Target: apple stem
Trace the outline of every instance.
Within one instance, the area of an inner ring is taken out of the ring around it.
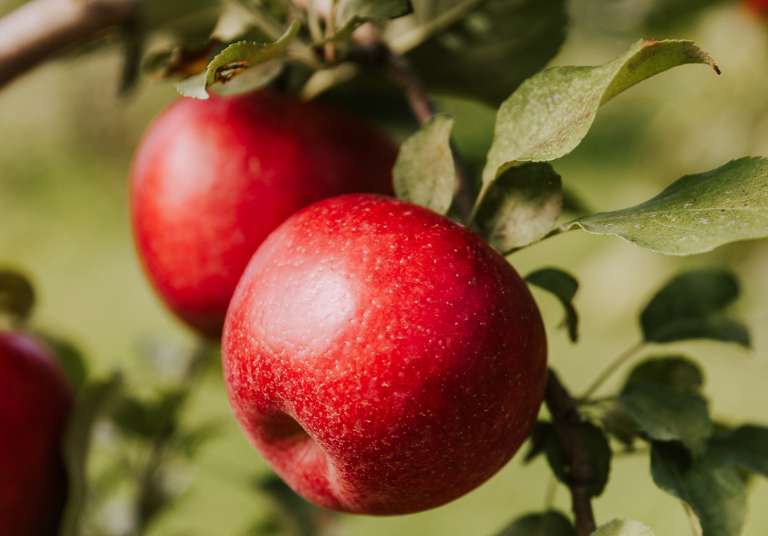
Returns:
[[[545,397],[545,401],[551,415],[558,438],[564,452],[569,471],[568,485],[572,499],[572,508],[575,518],[577,536],[588,536],[596,530],[596,525],[592,508],[590,486],[593,479],[593,471],[584,445],[578,432],[578,428],[581,418],[576,406],[576,402],[562,384],[554,371],[549,368]]]
[[[411,109],[414,116],[420,125],[436,113],[436,108],[428,93],[419,74],[408,59],[403,56],[395,54],[382,42],[377,43],[382,53],[385,72],[389,77],[402,91]],[[454,203],[459,214],[465,223],[469,222],[475,199],[474,191],[470,177],[457,151],[453,142],[451,142],[451,149],[453,154],[456,177],[456,188],[454,194]]]

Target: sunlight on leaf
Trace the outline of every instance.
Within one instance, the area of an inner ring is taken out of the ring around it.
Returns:
[[[656,536],[652,530],[639,522],[625,519],[618,520],[614,520],[606,524],[599,527],[591,536]]]
[[[498,112],[494,139],[483,174],[483,192],[505,170],[520,161],[549,161],[565,155],[578,145],[590,129],[598,107],[623,91],[648,78],[676,66],[691,63],[708,64],[717,69],[710,57],[689,41],[667,41],[641,40],[633,45],[623,56],[609,63],[595,67],[559,67],[546,70],[525,81],[512,96],[504,102]]]
[[[745,157],[728,163],[712,171],[682,177],[651,200],[627,209],[580,218],[562,227],[567,230],[576,225],[592,234],[616,235],[644,249],[671,255],[685,255],[702,253],[733,241],[768,237],[768,158]]]
[[[447,213],[452,201],[455,184],[455,171],[453,155],[450,145],[450,136],[454,121],[453,117],[447,114],[440,113],[432,116],[422,125],[420,129],[403,143],[393,170],[394,187],[398,198],[407,200],[428,208],[441,214]]]

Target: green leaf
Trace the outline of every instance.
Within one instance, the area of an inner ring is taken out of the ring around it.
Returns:
[[[614,520],[599,527],[591,536],[655,536],[655,533],[648,527],[638,522],[626,519],[621,519],[617,520]]]
[[[708,456],[696,463],[691,464],[689,459],[672,444],[653,444],[651,455],[651,473],[654,481],[659,488],[685,502],[692,510],[699,520],[704,536],[739,536],[743,527],[747,513],[746,492],[745,487],[738,475],[726,462]]]
[[[450,135],[454,122],[453,117],[447,114],[439,113],[432,116],[422,125],[420,129],[403,143],[393,170],[394,187],[397,197],[419,204],[441,214],[446,214],[451,204],[455,186],[455,171],[453,155],[450,145]]]
[[[567,326],[569,337],[573,343],[578,340],[578,316],[572,301],[578,289],[578,281],[571,275],[561,270],[552,268],[544,268],[527,275],[525,279],[528,283],[539,287],[553,294],[560,301],[564,308],[566,315],[563,321],[563,325]]]
[[[642,431],[635,420],[618,400],[611,400],[599,415],[599,419],[606,433],[610,434],[627,447],[627,449],[632,450],[634,446],[634,439],[642,435]]]
[[[591,234],[619,236],[643,249],[670,255],[688,255],[706,252],[727,243],[742,240],[768,237],[768,158],[746,157],[728,163],[712,171],[682,177],[650,200],[630,208],[581,218],[565,225],[564,230],[577,225]]]
[[[570,520],[562,513],[554,510],[550,510],[543,513],[534,513],[525,515],[515,520],[495,536],[576,536],[577,533]]]
[[[714,436],[710,442],[710,451],[714,454],[722,457],[729,462],[762,475],[768,478],[768,428],[754,425],[745,425],[721,435]]]
[[[715,67],[711,58],[689,41],[667,41],[641,40],[633,45],[623,56],[609,63],[595,67],[562,67],[549,69],[530,78],[508,99],[504,102],[498,112],[494,140],[483,175],[483,191],[487,190],[491,183],[505,170],[520,161],[549,161],[563,156],[571,151],[579,144],[590,128],[599,106],[630,87],[654,75],[676,66],[689,63],[705,63]]]
[[[116,376],[110,379],[88,384],[83,390],[77,401],[75,409],[68,426],[64,441],[64,457],[68,475],[69,487],[65,509],[58,536],[78,536],[80,532],[81,512],[85,502],[87,494],[88,481],[86,477],[86,467],[94,423],[107,411],[122,389],[123,382]]]
[[[724,3],[725,0],[656,0],[651,2],[652,6],[649,12],[645,13],[644,22],[647,27],[666,30],[668,31],[671,25],[678,23],[689,23],[703,11],[718,3]]]
[[[32,286],[28,279],[23,275],[17,272],[10,270],[0,270],[0,316],[8,315],[15,322],[19,322],[23,323],[29,316],[33,307],[35,299],[34,291]]]
[[[413,9],[410,0],[339,0],[337,10],[337,29],[332,38],[336,40],[347,39],[357,27],[369,21],[379,19],[393,19],[411,13]]]
[[[86,383],[88,373],[85,360],[81,352],[72,344],[65,340],[46,333],[37,332],[36,335],[40,337],[51,350],[64,370],[70,384],[75,392],[79,392]]]
[[[529,463],[539,455],[544,453],[546,448],[547,443],[551,440],[557,440],[555,435],[556,433],[553,425],[551,422],[543,421],[537,421],[534,426],[529,438],[529,449],[524,458],[524,463]]]
[[[562,179],[548,163],[527,163],[508,169],[492,184],[474,218],[482,233],[494,248],[503,253],[525,246],[543,238],[554,226],[562,208]]]
[[[284,35],[274,43],[258,43],[243,41],[228,46],[209,63],[206,71],[200,74],[186,79],[177,84],[177,89],[182,95],[202,99],[208,99],[208,89],[216,82],[227,82],[240,73],[282,58],[287,48],[300,29],[301,22],[295,19]],[[255,72],[270,79],[276,75],[276,68],[272,66]],[[257,76],[259,82],[263,81]]]
[[[705,450],[708,438],[712,435],[712,422],[709,415],[706,403],[700,399],[685,395],[661,385],[646,381],[635,381],[627,384],[617,399],[643,430],[654,440],[665,441],[680,440],[695,456],[702,456]]]
[[[746,328],[740,323],[725,316],[724,309],[739,296],[739,285],[734,276],[728,271],[716,269],[702,269],[678,275],[656,294],[643,311],[640,319],[645,341],[663,343],[691,339],[705,338],[737,343],[746,347],[750,347],[750,337]]]
[[[117,404],[112,415],[113,422],[124,432],[142,439],[150,439],[175,428],[178,418],[179,411],[186,398],[186,393],[179,391],[171,391],[151,400],[147,401],[132,397],[125,397]]]
[[[693,361],[683,356],[668,356],[649,359],[638,364],[629,374],[626,383],[641,381],[653,382],[680,393],[692,397],[702,398],[701,390],[704,383],[704,377],[701,368]]]
[[[584,421],[579,424],[578,432],[583,444],[593,472],[593,479],[590,486],[590,494],[595,497],[601,495],[609,478],[612,451],[606,437],[600,428],[589,422]],[[554,437],[546,445],[545,450],[548,461],[555,475],[559,480],[567,485],[569,477],[565,454],[559,441]]]
[[[428,85],[453,93],[459,93],[489,101],[496,105],[506,98],[526,79],[542,69],[557,53],[565,38],[568,19],[565,0],[414,0],[414,15],[393,21],[387,33],[388,40],[396,54],[410,51],[409,57]]]

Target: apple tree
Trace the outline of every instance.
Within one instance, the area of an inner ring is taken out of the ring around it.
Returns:
[[[765,366],[766,238],[768,234],[768,158],[768,99],[765,94],[768,35],[765,1],[435,0],[33,0],[4,7],[0,25],[0,105],[38,64],[87,62],[107,51],[120,61],[119,95],[107,100],[116,117],[144,92],[158,91],[152,113],[142,112],[139,130],[178,93],[145,137],[135,159],[118,157],[113,164],[132,185],[115,196],[131,213],[137,255],[167,311],[135,314],[162,317],[180,342],[144,344],[139,352],[151,371],[143,376],[129,363],[107,365],[55,328],[33,265],[5,254],[0,260],[0,342],[32,334],[55,354],[76,398],[60,446],[67,472],[66,504],[41,504],[42,533],[69,536],[194,533],[184,501],[196,493],[203,504],[229,492],[190,483],[218,440],[238,424],[287,485],[264,465],[254,478],[255,451],[237,446],[217,449],[246,491],[237,534],[331,535],[374,530],[514,536],[625,536],[663,534],[652,518],[632,519],[638,505],[660,499],[680,506],[673,523],[698,536],[762,535],[768,522],[753,497],[766,498],[768,431],[764,391],[725,383]],[[504,501],[504,483],[493,489],[505,516],[488,521],[452,499],[497,483],[506,473],[482,484],[515,454],[518,504]],[[0,533],[18,532],[13,504],[26,489],[10,457],[30,463],[4,439],[0,458]],[[334,290],[353,273],[373,312],[368,331],[338,330],[349,297]],[[42,418],[5,419],[17,411],[2,377],[0,438],[49,435]],[[205,257],[221,249],[210,276],[231,278],[209,318],[200,262],[184,256],[197,247]],[[359,518],[338,513],[404,514],[438,506],[434,525]],[[4,152],[0,199],[26,171]],[[134,150],[139,138],[118,122],[113,139],[99,142]],[[250,190],[255,168],[286,189]],[[723,400],[748,396],[751,413],[723,412]],[[24,239],[22,231],[2,212],[4,241]],[[390,389],[399,372],[425,378],[404,390]],[[333,373],[371,353],[371,370]],[[615,476],[624,459],[643,467],[629,479]],[[60,78],[105,90],[99,69],[90,79]],[[739,73],[729,92],[712,89],[731,71]],[[424,241],[417,232],[445,227],[447,234]],[[333,196],[372,189],[400,200],[361,195]],[[0,345],[0,363],[23,356]],[[235,414],[208,411],[226,404],[228,394]],[[207,525],[229,527],[224,511]],[[256,240],[245,235],[268,218]],[[107,289],[124,283],[106,273]],[[231,244],[247,244],[234,261]],[[392,205],[387,217],[366,214]],[[122,322],[110,309],[104,324]],[[374,128],[387,130],[397,148]],[[62,86],[44,90],[75,94]]]

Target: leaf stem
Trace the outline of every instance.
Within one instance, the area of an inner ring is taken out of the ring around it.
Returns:
[[[685,501],[680,501],[683,507],[690,524],[692,532],[694,536],[703,536],[701,524],[697,515]]]
[[[323,35],[319,20],[319,16],[317,8],[317,0],[308,0],[308,25],[312,41],[317,44],[323,42]]]
[[[624,364],[637,354],[644,346],[644,341],[639,341],[633,345],[611,362],[596,378],[579,399],[580,404],[585,403],[596,390],[614,373]]]
[[[326,41],[324,47],[324,53],[325,63],[332,64],[336,62],[336,42],[332,38],[336,30],[336,23],[335,19],[336,11],[336,4],[335,0],[330,0],[328,12],[326,20]]]
[[[554,371],[549,368],[545,397],[545,402],[551,415],[558,439],[563,449],[568,470],[568,485],[572,500],[572,508],[575,518],[575,523],[578,536],[588,536],[597,530],[591,503],[590,484],[593,478],[593,471],[584,445],[578,431],[581,418],[576,407],[576,402],[562,384]]]

